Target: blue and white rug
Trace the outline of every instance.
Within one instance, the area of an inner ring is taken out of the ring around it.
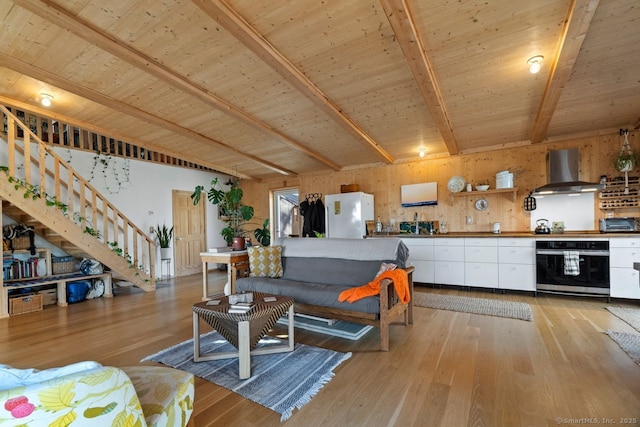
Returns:
[[[299,409],[309,402],[334,375],[333,370],[343,362],[351,357],[352,353],[342,353],[296,343],[294,351],[290,352],[251,356],[251,378],[242,381],[238,377],[238,358],[199,362],[193,362],[193,340],[188,340],[145,358],[141,361],[155,361],[177,369],[184,370],[219,386],[224,387],[246,398],[281,414],[281,421],[288,419],[292,414],[294,409]],[[232,351],[236,349],[215,331],[201,336],[201,353]],[[276,338],[266,337],[257,346],[261,347],[283,343]]]
[[[334,321],[331,325],[326,321],[320,320],[316,320],[312,318],[296,315],[294,319],[294,327],[310,331],[352,340],[358,340],[369,332],[374,327],[370,325],[362,325],[340,320]],[[288,317],[284,316],[278,320],[277,323],[287,326],[288,324]]]

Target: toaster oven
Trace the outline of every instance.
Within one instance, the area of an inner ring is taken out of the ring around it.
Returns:
[[[627,233],[640,232],[640,218],[634,217],[621,217],[619,218],[606,218],[600,219],[599,226],[600,232],[604,233],[623,232]]]

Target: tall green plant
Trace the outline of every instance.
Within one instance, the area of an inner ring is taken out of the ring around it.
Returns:
[[[161,225],[163,226],[157,225],[155,229],[155,233],[159,244],[161,248],[169,248],[170,246],[172,235],[173,235],[174,227],[168,228],[165,224]]]
[[[230,245],[234,237],[244,237],[252,233],[260,245],[267,246],[270,244],[270,232],[268,226],[269,222],[268,218],[264,220],[262,227],[258,227],[252,230],[247,230],[246,227],[252,224],[248,222],[253,218],[255,210],[252,206],[245,205],[242,201],[243,195],[243,190],[239,188],[237,182],[233,182],[228,190],[223,189],[217,177],[211,181],[210,189],[207,189],[203,186],[197,186],[191,196],[194,205],[199,203],[203,193],[212,204],[219,207],[222,217],[227,225],[221,232],[222,236]]]

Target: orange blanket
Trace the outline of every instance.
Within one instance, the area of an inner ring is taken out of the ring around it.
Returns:
[[[395,290],[399,298],[402,303],[408,303],[410,299],[408,276],[405,270],[401,269],[396,269],[381,273],[377,278],[365,285],[342,291],[338,298],[340,302],[346,301],[352,303],[358,300],[369,296],[378,295],[380,292],[380,282],[384,279],[391,279],[394,284]]]

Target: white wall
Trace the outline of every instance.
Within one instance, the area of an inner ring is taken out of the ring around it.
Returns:
[[[150,227],[165,223],[170,227],[173,225],[172,216],[172,190],[182,190],[191,192],[198,185],[203,185],[208,188],[210,181],[218,175],[222,181],[226,181],[226,175],[205,172],[135,160],[129,160],[129,186],[112,195],[106,187],[115,188],[113,175],[108,173],[109,180],[105,183],[100,166],[94,173],[95,178],[90,183],[134,223],[153,238],[149,231]],[[94,153],[55,147],[57,153],[65,160],[69,160],[73,168],[86,179],[90,178],[94,163]],[[206,238],[206,247],[227,245],[220,233],[225,224],[218,219],[217,210],[205,198],[207,227]],[[6,141],[0,144],[0,164],[6,164]],[[117,170],[122,171],[125,159],[113,157]],[[160,276],[160,256],[158,247],[156,257],[157,275]],[[54,254],[59,251],[52,250]],[[1,175],[0,179],[6,179]]]
[[[162,165],[136,160],[129,160],[129,186],[112,195],[107,188],[115,189],[116,185],[112,174],[106,174],[109,179],[105,182],[100,168],[94,172],[94,179],[90,182],[96,189],[106,197],[134,223],[148,234],[150,227],[165,223],[169,227],[173,226],[172,215],[172,190],[180,190],[192,192],[197,185],[203,185],[208,188],[210,182],[214,177],[219,176],[221,180],[227,180],[226,175],[214,174],[201,171]],[[225,225],[218,218],[217,211],[212,204],[206,201],[206,218],[207,226],[206,247],[213,246],[223,246],[227,244],[219,233]],[[85,179],[89,179],[94,162],[94,153],[72,150],[70,163]],[[116,169],[122,171],[125,159],[113,157],[110,161],[115,161]],[[55,148],[59,155],[65,160],[69,159],[68,149]],[[160,276],[160,259],[159,248],[157,248],[156,261],[157,270],[156,274]],[[172,271],[176,266],[171,262]]]

